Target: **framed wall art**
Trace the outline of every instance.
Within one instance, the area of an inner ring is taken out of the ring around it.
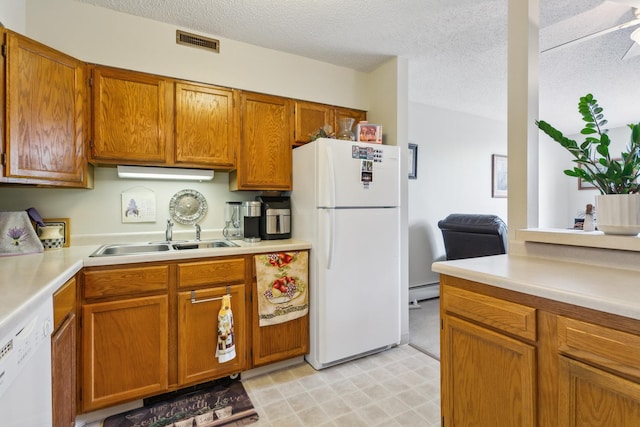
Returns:
[[[578,178],[578,190],[597,190],[597,187],[592,184],[592,183],[585,181],[580,178]],[[620,161],[623,159],[621,158],[613,158],[611,160],[616,161]],[[583,164],[578,164],[578,166],[581,170],[583,168]]]
[[[417,179],[417,169],[418,149],[418,145],[409,143],[408,146],[409,149],[408,154],[408,179]]]
[[[507,175],[507,156],[494,154],[492,156],[492,198],[505,198],[508,196]]]

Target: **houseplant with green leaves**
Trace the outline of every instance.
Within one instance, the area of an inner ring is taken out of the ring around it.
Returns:
[[[604,117],[603,110],[591,93],[579,98],[578,110],[586,124],[580,133],[586,137],[582,144],[568,137],[548,123],[542,120],[535,122],[538,128],[571,153],[576,167],[563,171],[566,175],[578,178],[593,185],[600,191],[601,195],[596,197],[596,206],[598,218],[598,228],[608,234],[637,234],[640,230],[640,187],[638,180],[640,174],[640,123],[627,125],[632,130],[629,144],[619,157],[612,157],[610,150],[611,141],[605,126],[608,122]],[[603,198],[610,195],[619,197]]]

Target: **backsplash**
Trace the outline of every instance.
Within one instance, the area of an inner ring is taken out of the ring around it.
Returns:
[[[253,200],[259,192],[229,192],[228,187],[228,173],[216,172],[213,181],[204,182],[182,181],[166,181],[118,179],[115,167],[95,167],[94,172],[94,189],[39,188],[24,186],[0,186],[0,211],[15,211],[35,207],[43,218],[70,218],[71,245],[81,243],[86,236],[99,235],[143,233],[151,236],[163,236],[167,219],[170,218],[169,203],[172,196],[180,190],[191,189],[198,191],[205,197],[209,209],[200,224],[204,232],[220,232],[224,226],[225,201],[234,201]],[[140,188],[154,192],[156,199],[156,222],[123,223],[121,214],[122,204],[122,193]],[[174,231],[177,236],[190,235],[194,228],[189,225],[175,224]]]

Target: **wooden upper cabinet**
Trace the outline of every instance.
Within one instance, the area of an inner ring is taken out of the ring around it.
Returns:
[[[87,66],[83,62],[16,33],[5,30],[6,55],[3,72],[5,80],[4,105],[5,109],[3,118],[5,142],[5,162],[1,181],[5,182],[74,187],[86,187],[91,185],[88,175],[88,167],[85,152],[85,141],[89,123]]]
[[[334,126],[334,131],[337,132],[339,131],[339,119],[344,118],[352,118],[355,120],[353,128],[354,134],[356,131],[356,126],[358,122],[367,120],[367,115],[366,111],[345,108],[337,107],[334,115],[335,119]]]
[[[230,190],[277,190],[284,191],[292,189],[292,153],[293,131],[293,111],[290,99],[274,96],[246,92],[242,92],[240,96],[241,110],[241,136],[238,154],[237,169],[230,174]]]
[[[235,166],[234,151],[235,143],[238,139],[238,127],[236,110],[237,100],[237,91],[205,85],[200,85],[177,82],[175,86],[175,163],[181,165],[192,165],[231,169]]]
[[[112,163],[142,165],[164,165],[171,156],[170,147],[171,130],[170,124],[172,101],[172,83],[165,78],[148,74],[100,66],[96,66],[93,70],[92,88],[93,114],[93,134],[90,160],[100,163]]]
[[[334,109],[330,106],[321,104],[303,101],[295,101],[295,141],[296,145],[300,145],[309,142],[311,137],[315,133],[326,124],[330,124],[335,132]]]
[[[326,124],[331,125],[334,133],[339,131],[338,119],[343,118],[353,118],[355,121],[353,130],[355,133],[355,125],[360,121],[368,120],[366,111],[331,106],[324,104],[295,100],[295,141],[294,145],[302,145],[310,141],[310,137]]]

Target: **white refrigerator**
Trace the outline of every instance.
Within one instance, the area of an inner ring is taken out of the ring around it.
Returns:
[[[316,370],[385,349],[400,342],[400,201],[399,147],[323,138],[293,149],[293,189],[291,193],[292,225],[292,237],[310,241],[312,245],[309,262],[310,334],[310,352],[305,358]]]

